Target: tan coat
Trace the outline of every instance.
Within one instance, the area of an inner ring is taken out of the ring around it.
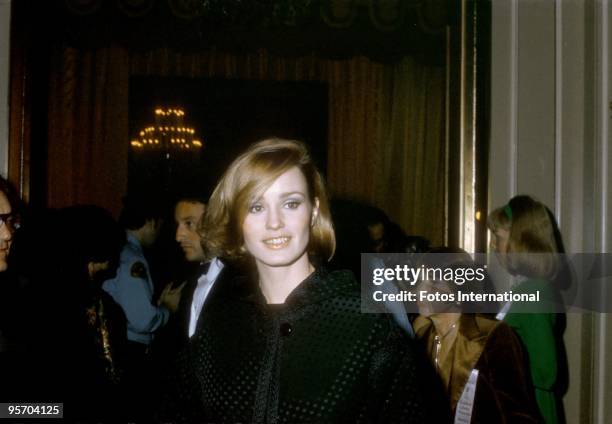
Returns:
[[[453,414],[472,370],[476,368],[479,372],[471,423],[542,422],[535,400],[524,352],[519,339],[508,325],[487,316],[478,314],[461,314],[458,331],[445,361],[439,364],[438,373],[448,376],[447,381],[443,381],[448,395]],[[419,315],[414,322],[415,335],[423,344],[433,362],[435,355],[435,342],[436,330],[431,319]]]

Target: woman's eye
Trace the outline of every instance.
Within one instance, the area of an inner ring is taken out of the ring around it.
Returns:
[[[285,207],[289,209],[296,209],[300,206],[301,202],[297,201],[289,201],[285,203]]]
[[[262,205],[258,204],[254,204],[249,207],[249,212],[252,213],[257,213],[262,211],[263,209]]]

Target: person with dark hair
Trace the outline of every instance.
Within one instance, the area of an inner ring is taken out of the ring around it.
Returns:
[[[19,200],[11,186],[4,178],[0,177],[0,375],[2,379],[0,386],[0,401],[7,400],[8,395],[15,392],[20,393],[20,374],[24,371],[20,365],[24,347],[24,336],[20,316],[23,312],[23,294],[13,273],[9,271],[9,256],[12,252],[13,240],[15,232],[19,226],[19,213],[18,208]]]
[[[160,299],[174,298],[173,302],[176,306],[176,312],[170,319],[169,324],[165,327],[156,344],[156,356],[162,356],[162,362],[167,362],[167,356],[172,357],[185,346],[196,330],[199,317],[206,300],[211,294],[219,279],[227,274],[226,266],[220,258],[207,256],[202,245],[202,237],[198,231],[203,216],[206,208],[206,201],[203,196],[185,195],[176,202],[174,217],[176,225],[175,239],[184,253],[185,260],[190,264],[195,266],[187,279],[178,284],[171,282],[165,287]]]
[[[366,212],[364,216],[371,244],[369,251],[379,253],[392,251],[391,246],[389,246],[389,229],[391,222],[386,214],[378,208],[371,207],[366,210]]]
[[[96,206],[84,205],[49,211],[29,223],[21,241],[20,278],[28,280],[29,292],[27,311],[29,322],[27,329],[30,363],[28,367],[29,387],[22,400],[36,401],[41,400],[65,402],[64,416],[70,420],[112,418],[113,410],[107,408],[107,404],[117,404],[123,371],[123,360],[126,341],[126,326],[124,312],[101,288],[102,282],[114,274],[121,250],[125,242],[125,233],[108,211]],[[53,241],[53,248],[40,252],[41,239]]]
[[[429,248],[429,243],[426,238],[415,236],[408,238],[398,224],[393,223],[381,209],[374,207],[369,207],[365,210],[364,217],[370,241],[369,252],[377,253],[378,255],[369,258],[369,270],[387,267],[391,268],[395,265],[393,255],[384,255],[388,253],[404,253],[403,262],[408,258],[412,260]],[[387,312],[391,314],[397,323],[410,337],[414,337],[414,331],[408,317],[405,307],[400,302],[384,301],[383,305]],[[386,294],[394,295],[400,292],[394,281],[386,281],[381,287],[366,285],[369,290],[381,290]]]
[[[152,247],[158,237],[161,226],[162,214],[161,209],[148,198],[134,197],[129,197],[124,200],[124,206],[119,219],[120,224],[126,229],[127,242],[122,251],[118,268],[115,277],[104,282],[103,287],[123,309],[128,320],[127,331],[127,338],[133,351],[139,351],[143,356],[153,338],[154,332],[168,321],[170,311],[164,306],[157,306],[153,304],[154,287],[150,275],[149,265],[145,257],[143,249]]]
[[[144,249],[152,247],[158,237],[162,222],[162,208],[152,196],[126,196],[119,221],[125,229],[127,241],[121,253],[116,276],[104,282],[103,288],[122,308],[127,319],[126,371],[125,382],[126,391],[131,400],[129,415],[133,418],[143,418],[146,413],[151,387],[151,360],[149,348],[155,333],[168,322],[170,310],[162,298],[159,306],[153,303],[154,287]]]
[[[390,220],[386,213],[380,209],[375,207],[369,207],[364,212],[364,218],[367,228],[370,241],[369,252],[380,253],[421,253],[425,251],[429,248],[429,242],[426,238],[418,236],[407,236],[400,226],[396,223]]]
[[[229,281],[229,286],[208,300],[195,335],[181,359],[174,386],[175,393],[164,404],[161,419],[165,421],[277,423],[342,423],[347,422],[422,423],[432,419],[426,398],[431,395],[422,386],[428,382],[420,377],[421,368],[412,343],[387,315],[362,313],[359,287],[352,274],[344,271],[328,272],[323,265],[335,252],[335,235],[323,180],[304,144],[294,140],[268,139],[254,144],[231,164],[211,196],[202,227],[207,250],[243,265],[249,274]]]
[[[119,255],[125,243],[125,234],[109,212],[99,207],[86,205],[65,208],[58,213],[57,231],[61,233],[56,272],[63,285],[59,302],[63,301],[64,307],[58,313],[62,318],[61,327],[55,329],[65,335],[63,351],[65,371],[61,377],[64,388],[67,418],[112,418],[119,408],[109,409],[108,404],[118,405],[120,388],[124,372],[123,363],[126,341],[126,320],[122,310],[101,287],[103,281],[114,275],[119,259]]]
[[[182,316],[181,331],[185,336],[192,337],[196,331],[197,323],[205,301],[220,275],[224,272],[225,264],[217,257],[207,257],[202,247],[202,237],[198,230],[207,205],[201,198],[197,199],[184,197],[177,202],[175,210],[175,220],[177,225],[176,234],[176,240],[181,247],[187,261],[198,263],[199,267],[195,275],[188,281],[188,286],[183,291],[179,308]]]
[[[8,258],[14,231],[19,227],[19,216],[18,211],[13,210],[19,203],[13,189],[7,181],[0,177],[0,272],[5,271],[8,267]]]

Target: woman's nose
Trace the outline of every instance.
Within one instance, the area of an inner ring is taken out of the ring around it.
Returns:
[[[284,224],[282,214],[282,212],[274,208],[270,208],[266,218],[266,227],[273,230],[277,229],[282,228]]]

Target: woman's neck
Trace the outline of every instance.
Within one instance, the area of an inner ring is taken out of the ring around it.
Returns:
[[[257,267],[259,279],[259,284],[263,294],[268,304],[282,304],[294,289],[314,271],[314,268],[308,259],[307,253],[301,258],[292,264],[287,266],[277,267],[269,266],[258,262]]]

